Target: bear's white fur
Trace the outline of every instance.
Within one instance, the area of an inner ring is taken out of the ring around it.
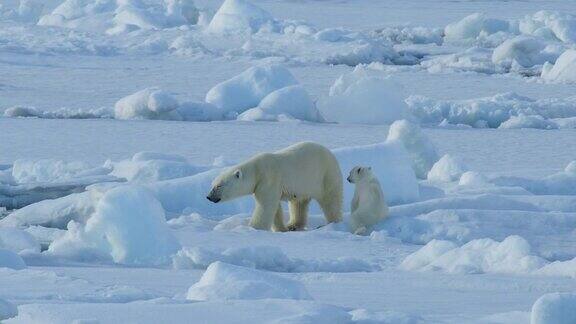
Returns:
[[[353,233],[361,235],[366,234],[371,230],[372,226],[388,216],[388,207],[385,201],[383,193],[379,182],[372,172],[370,167],[364,167],[356,166],[351,170],[347,180],[355,185],[355,190],[351,206],[351,225]]]
[[[316,200],[322,209],[327,223],[342,221],[342,208],[343,192],[342,175],[338,162],[330,150],[318,144],[309,142],[301,142],[274,153],[264,153],[256,155],[247,161],[231,168],[219,175],[214,181],[210,192],[207,198],[213,202],[226,201],[242,196],[253,194],[256,202],[250,224],[253,228],[268,230],[272,227],[275,231],[302,230],[306,227],[308,206],[311,199]],[[289,223],[286,227],[283,222],[281,200],[289,201],[290,217]]]

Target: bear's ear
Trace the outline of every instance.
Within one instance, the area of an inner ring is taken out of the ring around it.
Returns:
[[[234,175],[237,179],[241,178],[242,174],[240,170],[236,170],[234,173]]]
[[[371,171],[373,169],[371,167],[367,167],[367,170]]]

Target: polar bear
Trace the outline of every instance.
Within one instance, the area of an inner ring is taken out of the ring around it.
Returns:
[[[351,221],[352,231],[356,234],[362,235],[368,232],[372,226],[388,216],[388,207],[385,201],[383,193],[378,179],[374,175],[370,167],[355,166],[350,172],[347,181],[355,184],[355,190],[351,206]]]
[[[213,182],[212,187],[207,199],[215,203],[232,199],[242,196],[253,194],[256,203],[250,223],[253,228],[267,230],[271,228],[275,231],[298,230],[303,230],[307,223],[308,206],[312,198],[318,202],[328,223],[342,221],[343,184],[341,171],[338,162],[330,150],[318,144],[310,142],[302,142],[273,153],[265,153],[259,154],[244,162],[228,169],[218,176]],[[289,201],[290,218],[288,226],[284,226],[281,200]]]

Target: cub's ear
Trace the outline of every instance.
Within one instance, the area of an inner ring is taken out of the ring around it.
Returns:
[[[239,179],[240,178],[242,177],[242,172],[239,170],[237,170],[234,172],[234,176]]]

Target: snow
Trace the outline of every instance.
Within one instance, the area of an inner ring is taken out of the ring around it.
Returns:
[[[553,323],[558,324],[573,323],[576,319],[576,295],[572,293],[549,293],[551,294],[546,294],[539,298],[534,304],[532,308],[530,322],[533,324],[549,324]]]
[[[62,256],[70,258],[83,258],[87,255],[107,256],[117,263],[141,265],[154,265],[166,263],[172,254],[178,250],[179,244],[170,232],[166,223],[164,211],[158,201],[145,188],[125,186],[109,190],[97,204],[94,214],[87,221],[85,226],[72,222],[68,224],[68,232],[50,245],[48,252],[56,256]]]
[[[400,120],[394,122],[390,127],[387,139],[388,142],[395,141],[401,142],[412,158],[412,167],[416,175],[420,179],[425,179],[433,165],[440,159],[434,145],[422,132],[419,126],[406,120]]]
[[[277,90],[289,86],[299,84],[293,76],[287,69],[280,65],[265,65],[253,67],[230,79],[218,84],[208,91],[206,95],[206,102],[213,104],[226,116],[238,114],[255,107],[268,95]]]
[[[192,300],[234,300],[239,299],[243,300],[264,299],[293,299],[298,300],[312,298],[300,282],[284,278],[277,275],[258,270],[233,265],[221,262],[215,262],[210,265],[202,276],[200,281],[190,287],[187,294],[187,299]]]
[[[6,249],[0,248],[0,269],[5,268],[17,270],[20,270],[26,268],[26,265],[23,259],[17,254],[16,253]]]
[[[18,314],[18,310],[16,306],[6,300],[0,299],[0,320],[4,320],[12,318],[17,316]]]
[[[318,104],[320,111],[326,120],[331,122],[348,123],[373,124],[390,124],[397,120],[406,119],[410,118],[408,108],[404,102],[401,88],[394,82],[381,77],[371,76],[361,65],[349,73],[340,76],[333,84],[327,97],[323,97]]]
[[[576,82],[576,50],[568,50],[563,53],[558,58],[556,62],[553,66],[549,65],[545,66],[542,72],[542,77],[544,80],[558,82]]]
[[[448,154],[441,157],[432,167],[428,173],[427,178],[431,181],[450,182],[454,181],[458,181],[464,172],[467,171],[465,166],[456,158]]]

